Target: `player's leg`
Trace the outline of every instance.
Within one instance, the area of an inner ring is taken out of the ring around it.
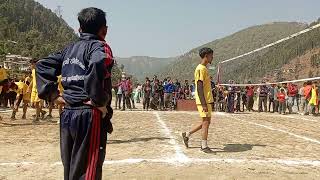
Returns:
[[[53,106],[54,108],[54,104],[55,103],[51,102],[49,104],[48,110],[48,114],[46,118],[47,119],[49,120],[53,118],[52,114]]]
[[[45,117],[45,115],[47,112],[43,110],[44,105],[44,101],[39,99],[40,103],[39,101],[39,107],[41,115],[41,119],[44,119]]]
[[[206,148],[208,148],[207,142],[208,136],[209,127],[211,122],[211,117],[206,117],[202,118],[202,139],[201,148],[202,150]]]
[[[37,122],[39,122],[40,110],[40,102],[35,102],[34,104],[36,111],[36,115],[34,120],[35,124]]]
[[[17,119],[15,118],[16,112],[17,112],[21,102],[23,98],[23,95],[19,94],[21,95],[18,95],[18,97],[14,106],[11,117],[12,120]]]
[[[26,115],[29,101],[27,100],[23,100],[23,112],[22,119],[26,119]]]
[[[146,102],[146,108],[148,112],[150,105],[150,97],[147,97]]]

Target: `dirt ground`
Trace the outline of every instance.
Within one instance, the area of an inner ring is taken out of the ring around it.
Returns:
[[[103,175],[103,179],[242,179],[320,179],[320,117],[292,115],[282,115],[267,113],[248,113],[236,114],[214,113],[209,135],[209,145],[215,153],[205,154],[200,151],[200,133],[193,135],[190,141],[190,148],[186,149],[182,142],[181,133],[200,121],[197,112],[171,112],[115,111],[113,120],[114,126],[114,133],[108,137],[107,153]],[[10,121],[10,112],[0,112],[3,119],[0,123],[0,180],[10,179],[15,180],[24,179],[63,179],[63,172],[60,159],[59,140],[59,125],[55,122],[49,122],[43,121],[35,126],[31,122],[31,115],[35,113],[33,109],[28,112],[29,119]],[[58,121],[58,112],[54,110],[54,121]],[[18,120],[21,116],[21,109],[17,115]]]

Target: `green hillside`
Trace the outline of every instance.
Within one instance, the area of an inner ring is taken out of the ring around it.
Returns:
[[[292,22],[276,22],[278,23],[273,23],[250,27],[226,37],[206,44],[200,47],[193,49],[189,52],[179,57],[178,60],[172,63],[160,71],[161,76],[163,77],[167,76],[176,77],[180,79],[193,79],[193,72],[200,60],[198,54],[198,50],[202,47],[206,46],[214,49],[215,57],[213,67],[219,62],[247,52],[268,44],[294,33],[302,30],[306,28],[307,24]],[[251,70],[247,68],[247,62],[251,60],[251,59],[240,61],[235,61],[235,63],[230,63],[223,67],[223,80],[233,79],[238,81],[251,78],[262,75],[264,71],[274,68],[269,66],[260,71],[256,75],[254,65]],[[264,56],[262,55],[268,51],[258,53],[259,56]],[[211,71],[212,75],[214,75],[216,71]],[[282,65],[280,61],[277,65]]]
[[[19,54],[36,58],[44,57],[51,53],[60,49],[67,44],[77,39],[77,37],[72,28],[69,27],[65,21],[50,10],[44,7],[40,4],[32,0],[0,0],[0,53],[1,55],[9,53],[14,54]]]
[[[124,71],[135,76],[137,79],[141,80],[148,76],[152,77],[155,71],[156,72],[157,72],[171,63],[176,59],[172,58],[160,58],[144,56],[133,56],[135,57],[123,58],[115,58],[117,59],[117,63],[120,64],[124,65]]]

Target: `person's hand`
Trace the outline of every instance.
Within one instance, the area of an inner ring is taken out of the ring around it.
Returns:
[[[54,101],[55,104],[61,105],[65,105],[66,103],[66,101],[62,98],[64,97],[58,96]]]
[[[102,114],[102,118],[103,118],[107,115],[108,111],[106,107],[97,107],[98,111],[99,109]]]
[[[208,112],[208,106],[206,105],[202,105],[203,110],[204,112]]]
[[[106,107],[97,107],[97,108],[102,114],[102,118],[104,118],[108,112],[108,111]],[[92,106],[94,105],[90,102],[92,101],[88,101],[83,104],[86,104]]]

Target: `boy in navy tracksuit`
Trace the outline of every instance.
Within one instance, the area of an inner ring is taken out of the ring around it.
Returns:
[[[102,175],[102,166],[104,162],[107,134],[112,132],[112,125],[110,121],[113,113],[111,106],[111,101],[112,97],[111,90],[111,71],[113,64],[113,57],[111,49],[104,40],[107,32],[105,13],[101,10],[96,8],[85,8],[78,14],[78,18],[80,25],[80,39],[76,42],[66,47],[60,52],[52,55],[39,61],[36,66],[37,87],[40,98],[53,102],[66,104],[60,118],[60,138],[61,156],[64,168],[64,179],[76,180],[81,179],[101,179]],[[62,83],[64,90],[62,97],[59,96],[57,77],[62,74]]]

